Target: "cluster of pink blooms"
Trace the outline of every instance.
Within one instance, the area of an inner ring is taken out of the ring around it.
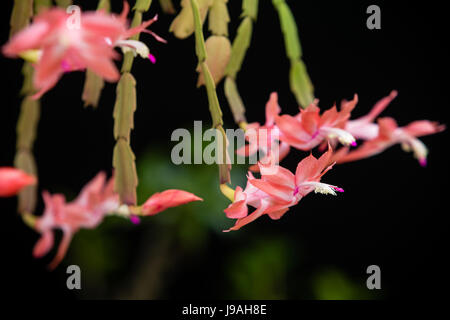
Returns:
[[[356,94],[352,101],[342,101],[339,112],[335,106],[322,113],[316,102],[294,116],[280,115],[281,111],[276,93],[272,93],[266,107],[266,124],[252,123],[247,126],[246,137],[249,143],[236,152],[241,155],[250,156],[261,150],[266,155],[258,164],[250,167],[246,188],[237,187],[234,193],[234,201],[225,211],[227,217],[238,220],[228,231],[237,230],[265,214],[274,219],[279,219],[305,196],[312,192],[334,195],[345,190],[339,187],[321,182],[321,178],[334,164],[362,159],[379,153],[398,142],[406,150],[412,150],[422,166],[426,164],[427,148],[417,137],[434,133],[444,130],[444,126],[428,121],[415,121],[404,127],[398,127],[393,118],[376,118],[398,94],[394,90],[390,95],[379,101],[367,115],[355,120],[350,120],[351,114],[358,101]],[[126,18],[130,8],[125,1],[123,12],[118,16],[100,11],[81,14],[79,27],[71,28],[67,26],[68,15],[64,10],[55,8],[43,12],[34,19],[32,24],[14,36],[3,48],[3,54],[10,57],[25,56],[32,51],[36,56],[35,62],[34,85],[38,92],[33,97],[37,98],[54,87],[64,72],[89,69],[108,81],[117,81],[120,75],[113,60],[119,56],[113,48],[120,47],[124,52],[131,51],[154,62],[155,58],[143,42],[128,39],[138,32],[151,33],[158,41],[165,41],[145,28],[155,21],[156,17],[133,28],[128,27]],[[54,245],[54,229],[62,229],[63,237],[51,266],[55,267],[65,255],[73,235],[81,228],[96,228],[107,214],[116,214],[128,217],[134,222],[139,222],[138,216],[153,215],[171,207],[202,199],[188,192],[180,190],[168,190],[153,195],[142,206],[130,207],[120,203],[118,194],[113,191],[113,179],[107,181],[105,173],[100,173],[86,185],[75,200],[67,203],[63,195],[43,193],[45,208],[43,216],[34,218],[34,228],[42,235],[34,249],[34,256],[41,257],[48,253]],[[25,187],[37,183],[35,178],[15,168],[0,168],[0,197],[13,196]],[[273,158],[283,160],[292,148],[309,151],[316,147],[323,151],[328,148],[318,160],[312,154],[299,162],[295,174],[273,162]],[[260,178],[255,178],[251,171],[260,173]],[[357,140],[363,140],[362,146],[357,147]],[[248,206],[255,207],[254,211],[249,213]]]
[[[412,151],[422,166],[426,166],[427,148],[417,137],[436,133],[444,130],[445,126],[427,120],[415,121],[404,127],[398,127],[395,120],[391,118],[377,118],[398,94],[393,90],[390,95],[380,100],[367,115],[350,121],[351,113],[358,101],[357,95],[350,101],[342,101],[340,111],[334,106],[321,114],[320,109],[315,102],[294,116],[280,115],[281,111],[276,93],[272,93],[266,107],[266,123],[262,126],[257,123],[252,123],[247,126],[246,138],[249,143],[236,152],[241,155],[250,156],[259,151],[263,152],[264,156],[258,164],[251,166],[247,176],[248,180],[245,190],[240,187],[235,188],[234,202],[225,210],[227,217],[237,219],[235,225],[228,230],[237,230],[264,214],[268,214],[271,219],[278,219],[305,196],[312,191],[336,195],[335,191],[343,192],[343,189],[320,182],[320,178],[336,163],[353,161],[373,156],[398,143],[407,151]],[[317,146],[322,151],[328,144],[328,150],[318,159],[310,155],[298,164],[295,174],[277,164],[288,154],[291,147],[308,152]],[[257,180],[250,171],[260,172],[261,178]],[[255,207],[254,211],[249,214],[247,206]],[[362,146],[357,146],[356,140],[363,140]],[[344,146],[338,148],[339,143]],[[351,150],[350,147],[358,147]]]
[[[157,17],[143,23],[139,26],[132,28],[128,28],[126,19],[129,9],[128,3],[124,1],[124,9],[119,16],[100,11],[81,13],[79,26],[73,25],[68,25],[70,15],[60,8],[53,8],[43,12],[35,17],[32,24],[15,35],[3,48],[3,54],[9,57],[15,57],[22,56],[31,51],[35,52],[37,56],[35,64],[34,87],[39,90],[34,97],[38,98],[55,86],[63,73],[80,70],[89,69],[108,81],[118,81],[120,75],[112,59],[119,58],[113,47],[120,47],[124,52],[131,51],[155,63],[155,58],[144,43],[136,40],[128,40],[132,36],[140,32],[150,33],[158,40],[164,42],[164,40],[146,28],[155,21]]]

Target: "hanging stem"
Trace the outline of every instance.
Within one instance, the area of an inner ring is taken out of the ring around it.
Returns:
[[[131,131],[134,127],[134,113],[136,109],[136,81],[130,72],[132,67],[134,57],[132,52],[125,53],[125,55],[121,71],[122,74],[117,86],[116,93],[116,100],[113,113],[114,121],[114,137],[116,141],[113,154],[113,166],[115,169],[115,184],[114,189],[119,194],[121,202],[128,205],[136,205],[137,201],[136,188],[138,184],[138,180],[135,162],[135,156],[130,145],[130,135]],[[150,0],[137,0],[134,7],[134,16],[132,22],[131,27],[139,26],[142,22],[142,16],[144,12],[148,11],[152,1]],[[131,38],[138,41],[139,37],[138,33]]]
[[[284,38],[287,57],[289,58],[291,66],[290,73],[290,87],[296,98],[299,105],[303,108],[305,108],[313,102],[314,98],[314,89],[306,69],[306,67],[302,59],[302,52],[296,23],[292,13],[288,6],[284,0],[271,0],[278,13]]]
[[[237,74],[240,70],[247,51],[250,45],[252,34],[253,23],[256,22],[258,7],[258,0],[243,0],[242,5],[242,15],[243,19],[238,29],[237,34],[233,42],[231,56],[225,72],[226,77],[225,82],[224,89],[226,97],[236,123],[244,130],[246,130],[247,124],[245,116],[245,107],[238,90],[236,83]]]
[[[220,134],[220,141],[216,135],[216,140],[220,147],[218,158],[219,160],[219,168],[220,184],[230,183],[230,174],[231,166],[228,162],[227,151],[227,138],[223,126],[222,113],[217,96],[215,83],[206,62],[207,56],[204,38],[202,28],[202,22],[198,5],[197,0],[190,0],[193,12],[195,33],[195,45],[199,66],[203,76],[207,93],[210,113],[212,118],[213,128],[217,129]]]
[[[33,147],[37,133],[37,128],[40,116],[40,101],[31,98],[35,91],[32,83],[34,70],[30,63],[25,62],[23,66],[22,71],[24,78],[21,93],[24,97],[21,104],[19,116],[16,129],[17,136],[16,147],[16,152],[14,160],[15,167],[37,177],[37,171],[35,159],[33,153]],[[10,33],[11,37],[17,32],[27,26],[33,14],[33,0],[15,0],[11,16],[10,23],[11,28]],[[37,200],[37,184],[25,188],[18,194],[18,212],[24,217],[33,213],[35,209]],[[39,0],[36,4],[36,9],[39,9]]]
[[[85,107],[91,106],[97,109],[101,93],[104,86],[104,79],[92,71],[88,69],[86,70],[85,81],[82,95],[82,99]],[[110,12],[110,6],[111,8],[110,0],[100,0],[96,10],[103,10],[106,12]]]

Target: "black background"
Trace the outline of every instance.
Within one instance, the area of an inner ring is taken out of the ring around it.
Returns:
[[[308,248],[308,263],[303,271],[307,273],[322,264],[338,265],[351,275],[364,276],[367,265],[376,264],[382,268],[383,289],[388,291],[387,297],[439,297],[438,289],[443,288],[448,271],[445,259],[448,252],[444,238],[449,226],[443,222],[447,213],[448,185],[447,132],[422,139],[430,149],[428,168],[421,168],[411,154],[404,153],[398,146],[370,159],[340,166],[329,173],[329,182],[344,186],[346,194],[323,202],[307,198],[275,225],[268,220],[258,221],[252,232],[271,232],[278,228]],[[449,58],[443,43],[448,41],[442,4],[427,2],[420,5],[405,1],[376,2],[358,1],[288,1],[298,23],[304,58],[322,107],[327,108],[334,102],[358,93],[360,102],[353,117],[365,114],[376,101],[396,88],[400,94],[384,114],[396,118],[401,126],[418,119],[429,119],[447,123],[447,109],[448,75],[445,71],[444,57]],[[84,109],[80,100],[84,76],[81,72],[65,76],[42,100],[42,114],[35,151],[40,173],[40,186],[68,185],[78,189],[99,170],[110,170],[114,140],[112,110],[115,95],[113,85],[108,85],[102,95],[99,110]],[[145,16],[150,18],[154,12],[160,13],[160,19],[151,29],[168,40],[167,46],[144,36],[158,60],[156,65],[137,60],[132,68],[138,84],[138,109],[135,115],[135,129],[132,134],[132,144],[137,156],[149,145],[166,145],[174,128],[192,126],[194,120],[210,121],[204,89],[196,90],[194,38],[180,41],[167,32],[172,18],[160,12],[159,6],[155,0],[152,11]],[[283,112],[294,114],[298,109],[288,86],[289,62],[286,58],[277,15],[270,1],[262,0],[251,46],[237,82],[246,105],[248,121],[264,121],[264,104],[272,91],[278,91]],[[44,262],[32,258],[31,251],[37,237],[15,214],[15,199],[1,199],[0,288],[7,296],[17,298],[74,297],[55,274],[46,271]],[[20,100],[18,93],[21,86],[20,61],[1,57],[1,70],[0,165],[12,165],[15,148],[15,128]],[[182,298],[219,297],[219,291],[206,284],[213,276],[207,265],[189,274],[190,279],[181,280],[173,296]],[[366,29],[366,7],[371,4],[379,4],[382,12],[382,30]],[[1,13],[1,42],[7,42],[12,1],[3,1]],[[239,21],[240,1],[229,1],[231,38],[235,34]],[[227,128],[235,126],[225,101],[221,99]],[[292,170],[298,161],[299,153],[292,153],[284,164]],[[121,11],[121,1],[113,1],[114,12]],[[95,4],[82,4],[82,8],[94,10]],[[220,250],[220,244],[211,243],[211,247]],[[219,253],[211,253],[212,260]]]

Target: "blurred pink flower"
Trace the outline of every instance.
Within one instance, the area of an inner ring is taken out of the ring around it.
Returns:
[[[355,139],[350,132],[345,129],[345,122],[349,119],[351,112],[357,104],[358,98],[356,94],[353,100],[348,102],[344,101],[341,105],[341,110],[337,112],[336,105],[326,111],[321,116],[319,107],[314,103],[309,106],[305,109],[300,109],[300,113],[295,116],[286,115],[276,116],[275,122],[280,131],[280,140],[287,143],[291,146],[298,149],[306,151],[310,150],[322,143],[328,140],[337,140],[345,145],[356,145]]]
[[[271,219],[280,219],[289,209],[289,207],[296,205],[302,198],[311,192],[336,195],[335,191],[344,192],[341,188],[320,182],[321,178],[332,166],[328,166],[332,153],[332,149],[330,149],[318,159],[311,155],[305,158],[298,164],[295,175],[287,169],[280,166],[265,166],[259,162],[261,179],[256,179],[250,171],[248,174],[248,181],[245,190],[240,187],[236,187],[234,201],[228,208],[224,210],[228,218],[237,219],[235,225],[226,231],[237,230],[249,223],[255,220],[264,214],[268,214]],[[249,215],[247,205],[257,209]]]
[[[59,246],[55,257],[49,266],[52,269],[56,267],[64,257],[66,253],[73,235],[81,228],[87,228],[89,229],[97,227],[108,214],[115,214],[127,217],[134,223],[138,223],[139,219],[134,213],[141,211],[140,215],[154,215],[168,208],[184,204],[193,201],[202,200],[202,199],[190,193],[180,190],[167,190],[163,192],[155,194],[148,199],[141,208],[130,208],[126,206],[121,206],[118,194],[114,192],[114,179],[106,180],[106,174],[100,171],[82,190],[76,199],[67,203],[64,196],[60,194],[51,195],[47,192],[42,193],[45,205],[45,210],[43,215],[36,219],[35,229],[41,233],[41,237],[35,245],[33,253],[34,257],[42,257],[50,251],[54,244],[54,240],[53,229],[61,229],[63,233],[63,237]]]
[[[34,85],[39,91],[34,95],[35,99],[41,96],[55,85],[64,72],[74,71],[89,68],[107,81],[117,81],[120,75],[112,60],[119,56],[114,50],[114,46],[122,47],[125,52],[130,50],[153,61],[154,57],[150,53],[148,47],[140,41],[126,39],[139,32],[145,32],[153,34],[158,40],[165,41],[146,29],[157,17],[143,23],[137,27],[128,29],[126,19],[129,9],[128,3],[124,1],[124,9],[120,16],[108,14],[103,11],[88,12],[80,14],[80,26],[70,25],[68,18],[72,17],[64,10],[59,8],[53,8],[43,12],[35,17],[32,24],[15,35],[3,48],[3,54],[9,57],[16,57],[30,50],[38,50],[37,62],[35,64]]]
[[[445,126],[437,123],[425,120],[415,121],[404,127],[399,127],[394,119],[386,117],[378,119],[377,123],[374,122],[378,116],[391,102],[397,95],[397,91],[393,90],[388,97],[385,97],[378,102],[367,115],[357,119],[347,121],[344,128],[357,139],[365,140],[365,142],[358,148],[351,151],[347,148],[342,148],[336,151],[331,161],[340,163],[358,160],[372,156],[382,152],[386,149],[398,143],[400,143],[405,151],[413,151],[414,155],[422,166],[426,166],[426,160],[428,152],[426,146],[416,137],[433,134],[444,130]]]
[[[235,151],[238,155],[243,156],[250,157],[260,150],[264,153],[264,157],[259,161],[262,163],[267,163],[273,160],[279,162],[286,157],[290,150],[290,147],[287,143],[278,141],[279,134],[279,130],[275,123],[275,117],[277,117],[281,111],[281,109],[278,103],[278,96],[276,92],[272,92],[266,106],[265,112],[266,114],[266,121],[263,126],[256,122],[247,124],[245,135],[246,140],[250,143]],[[259,168],[258,165],[252,165],[250,168],[251,171],[258,172]]]
[[[13,196],[20,192],[20,190],[27,186],[32,185],[36,183],[36,178],[26,173],[21,170],[11,167],[0,167],[0,197],[8,197]]]
[[[101,172],[84,187],[77,198],[67,204],[64,195],[60,194],[52,195],[45,191],[43,193],[45,208],[44,214],[36,220],[35,229],[41,233],[41,237],[34,247],[33,255],[36,257],[41,257],[49,252],[52,247],[54,242],[53,229],[61,229],[63,233],[63,237],[59,246],[55,257],[49,266],[52,269],[56,267],[64,257],[73,236],[80,228],[94,228],[100,224],[106,214],[117,210],[120,204],[118,195],[113,190],[113,178],[106,182],[106,174]]]

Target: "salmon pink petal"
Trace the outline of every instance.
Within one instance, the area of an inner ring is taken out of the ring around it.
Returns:
[[[363,117],[363,119],[369,122],[370,122],[374,121],[377,116],[391,103],[393,99],[395,99],[398,93],[395,89],[390,94],[389,96],[383,98],[375,104],[371,111],[367,115]]]
[[[387,139],[387,140],[391,139],[391,137],[393,133],[398,127],[397,123],[396,122],[393,118],[387,117],[386,118],[382,118],[378,119],[379,131],[379,139]]]
[[[224,230],[224,232],[234,231],[237,230],[259,218],[260,216],[264,214],[268,206],[267,204],[263,202],[258,208],[249,215],[243,218],[237,220],[234,226],[227,230]]]
[[[269,213],[268,214],[271,219],[275,220],[279,220],[289,209],[290,208],[286,208],[284,209],[283,209]]]
[[[266,193],[270,196],[279,201],[287,203],[291,202],[293,194],[293,188],[268,182],[260,179],[252,179],[248,181],[255,187]]]
[[[170,189],[153,195],[146,201],[142,207],[143,215],[154,215],[169,208],[174,207],[194,201],[202,201],[204,200],[191,193],[182,190]]]
[[[39,258],[44,256],[45,255],[50,251],[53,246],[54,242],[54,236],[52,231],[48,230],[41,235],[41,237],[35,245],[33,251],[33,255],[35,258]]]
[[[10,57],[17,57],[21,52],[32,49],[36,49],[40,47],[43,39],[47,34],[49,30],[49,25],[44,22],[36,22],[31,25],[18,33],[12,37],[12,38],[2,49],[4,55]]]
[[[32,185],[36,183],[36,178],[26,173],[21,170],[11,167],[0,167],[0,197],[8,197],[16,195],[22,189],[27,186]]]
[[[445,130],[445,125],[440,125],[439,123],[431,121],[425,120],[418,120],[420,121],[415,121],[402,128],[402,130],[412,136],[419,137],[421,136],[433,134]]]
[[[321,169],[319,166],[320,164],[318,160],[311,154],[309,156],[300,161],[300,162],[297,166],[295,175],[296,185],[298,185],[303,182],[316,176],[320,173]]]
[[[246,202],[246,200],[241,200],[231,204],[228,208],[224,210],[225,213],[228,218],[236,219],[245,217],[248,213],[248,208]]]
[[[281,111],[281,109],[278,103],[278,96],[276,92],[272,92],[274,93],[271,93],[270,97],[266,105],[266,126],[271,126],[273,125],[275,121],[275,117],[277,117]]]
[[[259,163],[260,172],[263,180],[272,183],[288,187],[294,190],[295,186],[295,177],[293,173],[287,169],[277,165],[275,166],[265,166]]]
[[[54,258],[50,264],[48,265],[49,270],[53,270],[58,266],[65,256],[69,247],[72,237],[72,232],[68,230],[63,230],[63,236],[58,248],[57,252]]]

